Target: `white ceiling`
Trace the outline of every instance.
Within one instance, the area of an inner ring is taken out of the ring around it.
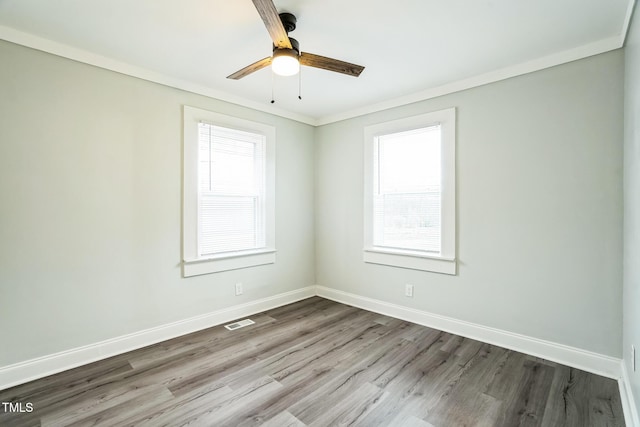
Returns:
[[[0,38],[85,62],[314,124],[321,124],[486,83],[622,47],[634,0],[274,0],[277,9],[297,15],[299,27],[290,35],[300,42],[301,50],[366,66],[359,78],[306,67],[302,71],[302,101],[298,100],[298,77],[272,77],[271,69],[264,69],[238,81],[226,79],[227,75],[257,60],[270,55],[271,45],[269,35],[250,0],[0,0]],[[270,105],[273,78],[276,104]]]

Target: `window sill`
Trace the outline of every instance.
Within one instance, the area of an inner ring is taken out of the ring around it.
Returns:
[[[193,260],[184,260],[182,264],[183,270],[183,277],[188,277],[219,272],[275,263],[276,253],[276,249],[261,249],[261,250],[237,252],[231,253]]]
[[[437,255],[430,255],[409,251],[397,251],[374,248],[364,249],[364,262],[417,270],[434,272],[452,275],[456,275],[457,269],[457,263],[455,258],[442,257]]]

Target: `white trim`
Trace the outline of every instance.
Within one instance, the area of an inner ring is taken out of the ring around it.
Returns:
[[[193,264],[216,260],[237,258],[256,255],[269,253],[273,253],[278,252],[274,249],[268,248],[263,248],[259,249],[242,251],[227,252],[200,258],[198,259],[191,259],[183,260],[183,264]]]
[[[276,250],[269,250],[257,252],[247,253],[232,257],[225,257],[201,259],[183,262],[183,277],[187,278],[194,276],[220,272],[270,264],[276,263]]]
[[[391,248],[376,247],[372,248],[365,248],[362,250],[384,254],[405,256],[412,257],[431,259],[435,260],[452,261],[456,261],[456,258],[439,256],[439,255],[427,252],[423,252]]]
[[[617,380],[620,376],[620,359],[569,346],[527,336],[456,319],[349,293],[317,285],[315,290],[318,296],[367,310],[469,338],[539,357]]]
[[[456,147],[456,108],[452,107],[446,109],[375,124],[364,127],[363,147],[364,159],[364,195],[363,200],[364,208],[364,247],[363,258],[364,262],[425,271],[455,275],[457,266],[456,257],[456,163],[455,159]],[[441,245],[440,252],[436,254],[422,254],[417,251],[405,251],[395,248],[388,248],[374,245],[374,193],[376,193],[376,179],[375,155],[378,137],[384,135],[428,127],[440,125],[441,135],[441,165],[442,169],[441,196]]]
[[[630,0],[627,9],[623,25],[620,36],[620,47],[624,47],[629,30],[636,3],[636,0]]]
[[[183,256],[182,271],[183,277],[187,277],[276,263],[275,239],[275,190],[276,134],[276,127],[215,112],[183,105],[183,221],[182,246]],[[265,220],[265,248],[255,249],[206,257],[199,257],[197,240],[198,232],[198,124],[202,121],[263,135],[266,139],[265,152],[265,189],[264,198]]]
[[[442,258],[431,256],[427,257],[412,255],[414,254],[393,253],[386,251],[380,251],[375,248],[368,248],[364,250],[363,259],[365,263],[369,263],[416,270],[433,272],[452,275],[456,275],[457,269],[457,263],[455,259]]]
[[[276,107],[271,104],[265,104],[247,99],[224,91],[217,90],[134,65],[64,44],[53,41],[14,29],[0,24],[0,39],[55,55],[148,81],[183,90],[189,92],[202,95],[278,116],[287,118],[314,126],[317,125],[315,118],[302,114],[293,112]]]
[[[316,126],[320,126],[410,104],[469,89],[526,74],[614,50],[622,47],[620,35],[592,43],[526,62],[514,65],[427,89],[405,96],[395,98],[340,113],[321,117],[316,120]]]
[[[627,427],[640,427],[640,418],[638,412],[638,408],[636,407],[627,368],[624,359],[621,363],[621,377],[619,380],[619,388],[622,406]]]
[[[202,315],[88,345],[10,365],[0,368],[0,390],[8,388],[70,369],[210,327],[221,325],[231,321],[302,300],[316,295],[321,297],[411,322],[539,357],[607,377],[619,380],[622,402],[628,427],[640,427],[625,367],[619,359],[572,347],[459,320],[316,285],[233,306]]]
[[[6,389],[27,382],[130,351],[197,331],[226,323],[231,321],[285,305],[314,296],[316,291],[313,285],[269,297],[217,310],[209,313],[170,323],[88,345],[18,363],[0,368],[0,390]]]
[[[344,120],[449,94],[548,68],[621,48],[623,46],[633,7],[629,6],[626,19],[620,35],[609,38],[523,63],[507,67],[416,92],[410,95],[391,99],[359,108],[316,118],[247,99],[222,91],[213,89],[100,55],[0,25],[0,39],[45,52],[152,82],[206,96],[315,126],[320,126]]]

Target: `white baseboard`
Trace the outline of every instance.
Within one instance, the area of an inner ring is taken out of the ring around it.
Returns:
[[[640,427],[640,419],[634,398],[626,365],[622,360],[621,367],[621,377],[619,381],[619,388],[623,410],[627,427]]]
[[[616,358],[552,342],[456,319],[365,297],[322,286],[316,286],[316,294],[322,297],[378,313],[469,338],[517,351],[618,380],[621,375],[621,360]]]
[[[311,297],[315,295],[315,286],[300,289],[214,311],[210,313],[129,334],[89,345],[6,366],[0,368],[0,390],[110,357],[183,335],[218,325],[243,317],[278,307]]]
[[[22,362],[0,368],[0,390],[140,348],[156,343],[298,301],[315,295],[364,309],[514,350],[619,380],[625,409],[638,427],[636,410],[626,374],[619,359],[568,346],[476,324],[337,290],[321,286],[311,286],[223,309],[206,314],[129,334],[100,342]]]

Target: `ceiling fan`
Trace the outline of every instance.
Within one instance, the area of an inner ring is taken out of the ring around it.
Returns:
[[[295,30],[297,19],[292,13],[279,13],[271,0],[252,0],[267,29],[273,42],[273,54],[241,69],[230,75],[226,78],[238,80],[252,73],[271,65],[274,73],[286,76],[298,74],[301,65],[323,69],[356,77],[363,71],[365,67],[326,57],[300,51],[298,41],[288,36],[289,32]]]

